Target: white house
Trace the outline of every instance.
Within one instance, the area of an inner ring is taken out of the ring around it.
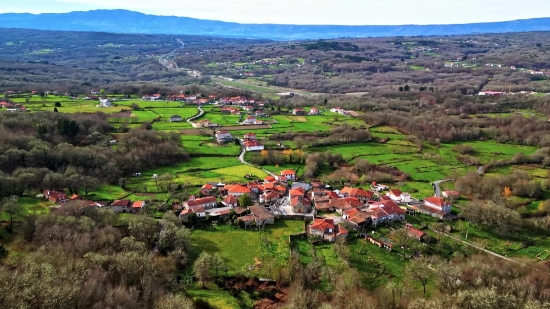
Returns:
[[[425,206],[447,213],[447,214],[451,212],[451,202],[447,201],[442,198],[437,197],[433,196],[435,197],[431,197],[424,199]]]
[[[190,209],[193,207],[197,207],[199,206],[204,208],[205,209],[211,209],[217,207],[217,199],[214,197],[203,197],[205,198],[201,198],[195,199],[191,201],[187,201],[183,203],[183,208],[186,209]]]
[[[257,120],[254,116],[249,116],[240,124],[247,125],[261,125],[262,123],[262,121],[261,120]]]
[[[214,123],[206,119],[205,119],[191,124],[195,128],[201,128],[216,127],[219,125]]]
[[[247,151],[259,151],[264,150],[264,145],[259,142],[255,140],[245,140],[243,143]]]
[[[311,108],[309,114],[312,115],[319,115],[320,113],[319,109],[315,108]]]
[[[112,106],[112,104],[110,100],[108,99],[100,99],[100,107],[108,107]]]
[[[402,193],[401,191],[397,189],[392,189],[394,190],[390,190],[386,195],[389,197],[394,201],[398,203],[408,203],[413,201],[409,193]]]
[[[284,170],[280,172],[282,176],[286,178],[286,180],[294,181],[296,178],[296,172],[293,170]]]

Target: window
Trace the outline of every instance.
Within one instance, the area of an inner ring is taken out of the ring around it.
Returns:
[[[331,233],[333,232],[332,229],[328,229],[328,232]]]

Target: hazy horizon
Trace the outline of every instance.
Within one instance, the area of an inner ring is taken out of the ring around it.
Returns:
[[[337,7],[332,0],[317,0],[314,5],[310,0],[279,0],[275,2],[266,0],[234,0],[229,3],[220,1],[185,0],[177,2],[162,0],[153,1],[135,0],[130,3],[124,0],[56,0],[52,1],[36,0],[20,0],[16,2],[5,3],[0,6],[0,13],[61,13],[102,9],[124,9],[153,15],[176,16],[244,23],[296,24],[301,25],[400,25],[461,24],[504,21],[533,18],[550,17],[550,3],[546,0],[526,0],[519,2],[515,0],[464,0],[454,3],[438,0],[417,0],[413,4],[406,0],[381,1],[365,0],[340,0]]]

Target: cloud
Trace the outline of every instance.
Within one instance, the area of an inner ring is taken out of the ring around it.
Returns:
[[[53,1],[21,0],[17,1],[0,0],[0,2],[9,1],[8,6],[0,5],[0,11],[23,11],[32,9],[34,13],[97,9],[126,9],[151,14],[186,16],[190,17],[248,23],[318,24],[373,25],[408,24],[442,24],[508,20],[550,16],[550,3],[546,0],[464,0],[458,1],[436,0],[270,0],[134,0],[61,0]]]

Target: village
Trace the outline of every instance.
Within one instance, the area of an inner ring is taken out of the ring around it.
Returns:
[[[261,229],[268,225],[273,225],[276,220],[300,220],[308,222],[306,233],[311,240],[331,242],[347,238],[351,230],[371,243],[391,251],[393,242],[385,237],[378,238],[369,234],[368,230],[373,229],[380,225],[395,224],[405,224],[407,216],[426,215],[442,220],[450,220],[457,217],[451,213],[452,201],[459,198],[460,194],[455,191],[442,191],[440,197],[435,195],[418,200],[409,194],[383,184],[371,183],[369,190],[346,186],[341,189],[334,189],[319,182],[300,182],[294,170],[282,170],[278,176],[268,176],[264,179],[242,183],[227,184],[218,182],[206,183],[201,187],[199,193],[182,202],[172,202],[171,209],[184,223],[201,224],[234,224],[246,229]],[[77,194],[70,196],[62,192],[46,190],[39,196],[57,205],[61,208],[70,201],[79,201],[83,207],[110,209],[116,213],[137,214],[148,205],[145,201],[117,200],[109,202],[99,202],[87,200]],[[407,223],[406,228],[411,237],[422,240],[426,233]],[[232,216],[236,217],[235,222],[228,222]],[[434,183],[434,191],[439,192],[435,187],[439,184]]]

